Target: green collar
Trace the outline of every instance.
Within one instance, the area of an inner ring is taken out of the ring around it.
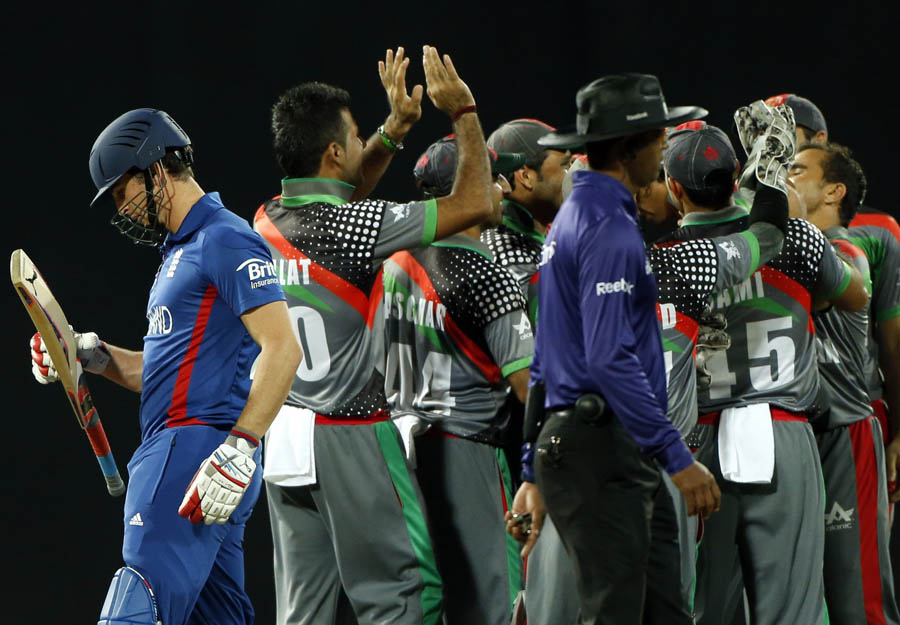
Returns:
[[[325,178],[283,178],[282,183],[282,204],[287,207],[294,207],[317,202],[335,205],[348,204],[356,188],[352,185],[335,179]]]
[[[438,241],[433,242],[431,246],[436,247],[459,248],[468,249],[480,254],[493,262],[493,257],[488,247],[478,239],[459,233],[450,236]]]
[[[682,226],[706,225],[730,222],[745,217],[750,213],[740,206],[731,206],[719,210],[707,212],[699,211],[690,213],[684,216],[681,223]]]
[[[530,238],[543,245],[545,241],[545,235],[536,230],[534,223],[534,218],[528,209],[514,201],[508,199],[503,201],[503,216],[502,221],[503,225],[521,234]]]

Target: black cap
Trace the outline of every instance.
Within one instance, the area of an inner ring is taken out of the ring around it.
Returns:
[[[544,136],[556,130],[551,126],[539,120],[527,118],[520,118],[505,123],[492,132],[487,140],[488,147],[500,153],[519,154],[524,155],[526,161],[536,156],[545,150],[544,146],[539,145],[538,141]]]
[[[793,111],[796,124],[810,129],[815,133],[823,130],[827,135],[827,127],[824,116],[818,107],[814,103],[807,99],[793,94],[781,94],[767,98],[765,103],[770,106],[777,106],[783,104],[787,104]]]
[[[452,189],[455,173],[458,150],[454,135],[448,135],[429,146],[419,158],[414,168],[413,174],[418,183],[431,195],[438,197],[449,195]],[[526,158],[524,154],[499,153],[489,148],[488,151],[492,174],[506,174],[516,170],[524,165]]]
[[[695,106],[667,107],[657,77],[648,74],[626,73],[604,76],[580,88],[576,95],[577,116],[574,131],[551,133],[541,138],[538,143],[544,147],[560,149],[574,149],[586,143],[621,137],[652,129],[658,129],[705,117],[709,111]]]
[[[711,174],[715,172],[735,173],[739,163],[733,147],[727,135],[720,129],[701,121],[691,121],[670,129],[667,134],[668,146],[665,152],[663,161],[667,176],[675,180],[687,188],[700,191],[708,188]]]

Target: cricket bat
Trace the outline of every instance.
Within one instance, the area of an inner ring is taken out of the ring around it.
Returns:
[[[22,249],[17,249],[12,254],[10,262],[10,274],[11,280],[21,300],[38,331],[54,365],[79,425],[85,432],[100,465],[110,495],[119,496],[125,492],[125,486],[114,459],[104,430],[87,385],[83,369],[76,357],[77,347],[73,333],[59,304],[35,265]]]

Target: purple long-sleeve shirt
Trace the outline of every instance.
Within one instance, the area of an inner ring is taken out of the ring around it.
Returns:
[[[657,287],[636,222],[636,207],[626,186],[611,177],[591,171],[580,171],[573,173],[573,189],[554,220],[543,250],[539,284],[540,318],[531,373],[532,381],[544,379],[547,410],[570,406],[584,393],[599,393],[644,453],[658,460],[670,475],[692,465],[693,459],[681,436],[666,416],[667,404],[665,368],[656,313]]]

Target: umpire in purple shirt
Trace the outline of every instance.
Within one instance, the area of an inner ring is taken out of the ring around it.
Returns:
[[[573,173],[573,190],[559,210],[544,246],[539,272],[540,323],[531,373],[532,392],[544,395],[543,426],[537,438],[533,464],[537,487],[574,563],[581,606],[581,624],[642,624],[654,496],[661,483],[656,463],[663,467],[686,498],[689,513],[707,516],[719,506],[720,492],[711,473],[695,459],[667,417],[666,372],[657,320],[657,288],[637,223],[634,193],[657,178],[665,142],[665,127],[706,116],[707,111],[697,107],[667,108],[656,76],[633,73],[605,76],[581,88],[576,95],[577,117],[575,133],[550,133],[538,141],[547,148],[566,150],[584,146],[590,169]]]

